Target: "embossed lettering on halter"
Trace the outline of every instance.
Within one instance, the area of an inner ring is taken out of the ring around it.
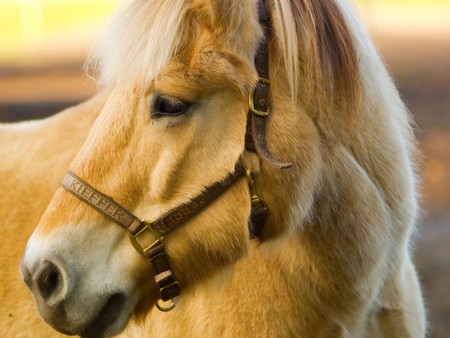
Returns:
[[[136,233],[142,225],[142,221],[132,214],[132,213],[110,198],[97,190],[73,173],[69,171],[64,178],[62,182],[62,186],[80,199],[93,207],[98,211],[124,228],[132,234]]]
[[[124,211],[119,208],[102,196],[92,189],[87,186],[83,184],[73,175],[71,176],[65,176],[69,179],[68,187],[75,193],[80,196],[84,198],[93,206],[101,210],[112,218],[118,223],[122,223],[128,221],[123,219],[127,216]]]

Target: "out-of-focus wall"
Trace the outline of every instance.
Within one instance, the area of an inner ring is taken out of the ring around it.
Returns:
[[[118,0],[0,0],[0,120],[15,120],[42,117],[52,114],[63,108],[85,99],[96,92],[96,82],[85,76],[82,67],[91,47],[100,36],[107,23],[111,13],[117,6]]]
[[[120,0],[0,0],[0,102],[73,101],[80,100],[91,95],[96,89],[93,81],[86,80],[81,69],[92,45],[101,34],[111,13]],[[356,0],[357,5],[362,9],[363,17],[376,41],[380,37],[399,37],[406,32],[410,34],[432,38],[446,34],[450,29],[449,0]],[[391,53],[390,60],[395,63],[404,63],[403,55],[398,56]],[[59,86],[64,81],[66,86]]]
[[[14,65],[26,63],[57,61],[65,58],[72,60],[80,57],[101,29],[105,22],[108,15],[116,5],[119,0],[1,0],[0,5],[0,64],[7,64]]]

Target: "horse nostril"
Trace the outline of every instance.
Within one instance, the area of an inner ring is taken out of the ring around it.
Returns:
[[[46,262],[46,266],[41,272],[37,280],[37,286],[40,294],[42,298],[46,301],[53,297],[58,297],[62,292],[64,288],[64,281],[63,276],[59,268],[54,264],[50,262]]]
[[[57,257],[54,257],[50,260],[39,260],[35,262],[29,262],[24,258],[21,264],[21,273],[24,281],[32,293],[39,306],[47,308],[52,308],[60,305],[70,296],[74,284],[73,281],[73,275],[68,265],[61,259]]]

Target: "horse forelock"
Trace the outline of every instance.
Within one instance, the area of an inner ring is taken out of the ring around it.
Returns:
[[[249,31],[250,24],[245,27],[243,23],[256,20],[256,2],[243,4],[235,1],[217,2],[213,0],[173,0],[126,1],[110,25],[103,40],[93,51],[88,66],[98,71],[99,81],[102,85],[111,86],[119,81],[139,81],[149,84],[169,62],[199,37],[199,20],[213,32],[223,35],[223,43],[236,43],[235,51],[248,55],[248,51],[242,51],[242,46],[255,46],[250,35],[254,35],[253,40],[260,38],[260,30]],[[350,107],[357,102],[360,85],[360,75],[357,49],[350,28],[337,1],[318,2],[310,0],[276,0],[266,3],[271,12],[274,36],[272,55],[274,60],[273,76],[278,76],[278,70],[284,70],[291,98],[295,101],[299,98],[317,113],[332,110],[332,106],[337,104],[341,107]],[[237,35],[230,41],[225,41],[232,34]]]
[[[98,79],[100,84],[105,87],[113,87],[117,82],[132,83],[141,82],[145,83],[154,79],[173,57],[185,42],[186,34],[179,34],[193,29],[189,15],[189,7],[187,1],[181,0],[172,1],[148,0],[146,1],[126,1],[122,3],[113,19],[106,30],[103,38],[93,50],[86,65],[89,72],[93,72]]]

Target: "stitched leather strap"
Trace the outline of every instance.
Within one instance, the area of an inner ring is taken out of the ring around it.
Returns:
[[[268,41],[270,26],[270,22],[269,15],[262,0],[258,4],[259,21],[264,33],[264,38],[259,45],[256,53],[254,62],[259,78],[250,97],[247,128],[246,137],[246,151],[256,151],[266,164],[274,168],[279,169],[290,168],[293,163],[285,163],[275,160],[268,148],[266,136],[266,127],[268,120],[270,104],[269,58],[269,48]]]
[[[130,233],[133,245],[142,253],[149,257],[155,273],[155,280],[160,289],[160,296],[163,301],[168,301],[177,297],[182,293],[179,284],[175,279],[162,241],[162,238],[198,214],[241,178],[246,174],[245,169],[239,161],[234,171],[228,175],[224,179],[209,186],[200,194],[187,203],[175,208],[154,222],[147,222],[139,219],[134,214],[111,198],[94,188],[88,183],[70,171],[66,173],[62,183],[63,188],[98,211],[102,214],[122,227]]]
[[[199,213],[208,206],[242,177],[245,175],[245,169],[239,161],[234,171],[228,175],[221,181],[215,183],[208,187],[200,194],[188,202],[175,208],[160,218],[153,222],[147,223],[139,219],[134,214],[111,198],[94,188],[88,183],[70,171],[67,172],[62,182],[62,187],[122,227],[134,236],[143,230],[144,226],[148,224],[161,239]]]
[[[160,237],[164,237],[182,224],[186,223],[190,219],[196,215],[208,206],[237,181],[245,175],[245,169],[239,161],[235,168],[234,172],[230,173],[226,178],[221,181],[217,182],[206,188],[204,192],[191,200],[187,203],[176,208],[152,223],[152,227]]]
[[[269,150],[267,146],[266,132],[266,128],[268,117],[266,116],[260,116],[253,113],[252,116],[252,126],[251,124],[252,131],[252,135],[257,153],[263,160],[266,163],[270,166],[277,169],[286,169],[292,167],[292,163],[286,163],[276,160]]]
[[[166,253],[164,247],[162,243],[160,243],[154,247],[148,252],[148,256],[153,267],[155,274],[155,281],[160,289],[160,296],[163,301],[168,301],[173,299],[177,297],[181,294],[181,289],[178,282],[175,279]]]
[[[252,201],[252,205],[250,217],[249,222],[249,229],[250,239],[254,239],[260,237],[262,234],[264,227],[267,209],[265,202],[261,199],[256,202]]]
[[[259,77],[269,79],[269,65],[268,61],[269,59],[269,50],[268,39],[270,27],[270,19],[269,14],[264,4],[263,0],[259,0],[258,3],[258,12],[259,22],[263,30],[264,38],[260,43],[255,56],[255,68],[257,69]]]

